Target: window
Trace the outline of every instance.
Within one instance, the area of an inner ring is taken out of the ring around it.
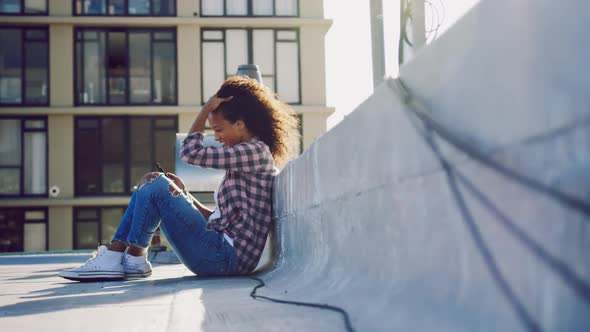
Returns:
[[[48,237],[47,208],[0,208],[0,252],[40,251],[46,251],[48,248]]]
[[[214,94],[225,79],[234,74],[240,64],[254,63],[259,66],[264,84],[277,93],[280,100],[287,103],[300,104],[299,36],[298,29],[203,29],[201,33],[202,71],[202,99],[203,103]]]
[[[173,172],[175,167],[175,138],[177,130],[177,122],[176,117],[141,117],[116,116],[112,117],[76,117],[75,122],[75,189],[76,195],[82,196],[108,194],[113,195],[130,195],[133,187],[146,172],[156,171],[155,162],[159,162],[165,170]]]
[[[0,15],[47,15],[47,0],[0,0]]]
[[[116,231],[119,224],[125,211],[126,207],[79,207],[74,209],[74,228],[73,232],[74,236],[74,249],[95,249],[98,244],[109,244]]]
[[[47,167],[47,139],[46,118],[22,118],[0,117],[0,197],[43,196],[47,196]]]
[[[297,114],[298,124],[298,131],[299,137],[298,144],[299,146],[297,150],[299,155],[303,153],[304,148],[303,139],[303,115],[301,114]]]
[[[74,5],[75,15],[90,15],[103,16],[107,15],[124,16],[176,16],[176,1],[172,0],[74,0]]]
[[[175,29],[101,29],[77,28],[75,34],[75,64],[76,78],[75,87],[76,105],[175,105],[177,98],[176,55],[176,40]]]
[[[48,97],[49,63],[48,40],[48,28],[36,28],[2,27],[0,31],[0,106],[47,106],[49,102]]]
[[[299,8],[298,0],[201,0],[201,12],[202,16],[298,16],[298,6]]]

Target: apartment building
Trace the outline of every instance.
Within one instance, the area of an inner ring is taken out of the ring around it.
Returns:
[[[299,114],[301,121],[301,151],[326,130],[326,119],[334,110],[326,106],[324,38],[331,24],[323,15],[323,1],[310,0],[0,0],[0,252],[87,249],[95,248],[98,243],[108,243],[116,228],[138,179],[158,162],[167,170],[175,171],[175,133],[187,131],[202,105],[216,90],[224,79],[235,73],[239,64],[254,63],[260,67],[264,83]],[[206,190],[193,193],[204,200],[211,200],[212,192]]]

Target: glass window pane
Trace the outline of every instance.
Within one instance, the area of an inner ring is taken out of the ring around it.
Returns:
[[[297,35],[296,31],[291,31],[279,30],[281,31],[277,31],[277,39],[283,41],[287,40],[290,41],[294,41],[297,39]]]
[[[43,120],[25,120],[25,128],[28,129],[44,129],[45,127],[45,121]]]
[[[170,172],[174,172],[175,162],[175,144],[176,130],[158,130],[154,133],[155,147],[155,161],[158,161],[165,170]]]
[[[202,68],[203,78],[203,94],[202,99],[204,103],[211,96],[216,93],[222,83],[225,79],[224,48],[223,43],[217,42],[207,42],[202,44],[203,62]]]
[[[152,101],[151,76],[151,64],[150,47],[151,41],[149,33],[130,33],[129,36],[130,80],[130,99],[131,103],[149,103]]]
[[[254,63],[258,65],[260,69],[262,75],[274,75],[274,30],[253,30],[253,53]]]
[[[12,14],[13,13],[20,13],[21,9],[20,2],[20,0],[0,0],[0,13]]]
[[[107,64],[109,79],[109,99],[110,104],[122,104],[126,103],[127,78],[128,58],[128,51],[126,47],[126,34],[123,32],[110,32],[108,35],[108,45]]]
[[[76,247],[75,249],[95,249],[99,243],[98,230],[98,222],[75,222],[75,231],[76,237],[75,241]]]
[[[275,79],[272,75],[271,77],[263,77],[263,82],[265,86],[269,88],[272,92],[276,92]]]
[[[103,175],[103,193],[122,193],[128,191],[129,188],[125,188],[124,173],[125,169],[122,163],[118,164],[112,163],[104,163],[102,171]]]
[[[248,15],[248,9],[247,0],[230,0],[232,1],[227,1],[227,15],[240,15],[244,16]]]
[[[94,15],[106,15],[107,0],[86,0],[85,2],[84,0],[85,11],[86,13]]]
[[[76,192],[81,194],[90,193],[98,193],[100,189],[101,164],[100,166],[100,133],[98,128],[81,129],[82,121],[76,121],[75,150],[75,180]],[[95,122],[97,120],[88,120]]]
[[[204,30],[203,33],[203,40],[222,40],[223,38],[223,31],[217,30]]]
[[[233,75],[237,70],[239,65],[248,63],[248,48],[247,31],[242,29],[239,30],[235,29],[227,29],[226,32],[226,73],[229,75]]]
[[[145,174],[152,170],[152,144],[151,135],[152,131],[151,120],[150,118],[132,118],[130,122],[130,137],[134,137],[130,142],[130,159],[131,165],[130,176],[131,186],[135,185],[141,178]]]
[[[253,8],[253,15],[268,16],[272,16],[273,14],[273,1],[275,0],[252,0]]]
[[[153,35],[155,40],[162,41],[172,41],[174,40],[174,36],[173,32],[154,32]]]
[[[285,42],[281,42],[276,45],[277,59],[277,91],[279,99],[284,102],[291,103],[299,103],[299,77],[298,50],[297,43]]]
[[[297,0],[275,0],[276,11],[276,15],[279,16],[296,16],[297,14]]]
[[[44,220],[46,219],[46,215],[45,211],[39,210],[27,210],[29,211],[25,211],[25,221],[31,221]]]
[[[82,129],[96,129],[99,127],[99,123],[97,119],[79,119],[77,122],[77,128]]]
[[[21,121],[16,119],[0,119],[0,166],[21,166]]]
[[[171,16],[175,15],[175,0],[152,0],[153,6],[153,15],[160,16]]]
[[[47,158],[46,133],[44,132],[26,132],[24,135],[24,154],[24,192],[27,194],[43,194],[47,192],[46,177]]]
[[[102,208],[102,218],[101,223],[102,229],[101,240],[101,244],[109,244],[113,237],[119,225],[121,220],[124,213],[124,208]]]
[[[154,88],[153,95],[153,102],[165,104],[176,104],[176,62],[175,47],[174,43],[164,42],[155,42],[153,48],[154,64],[153,66],[154,72],[153,76],[154,80],[153,84]]]
[[[25,0],[25,13],[30,14],[42,14],[47,12],[46,4],[46,0]]]
[[[150,0],[129,0],[129,15],[147,15],[151,13],[150,2]]]
[[[109,0],[109,2],[108,11],[109,15],[124,15],[125,13],[125,0]]]
[[[0,47],[0,103],[22,103],[21,77],[22,61],[22,46],[21,29],[6,29],[2,28],[0,31],[0,45],[11,45],[11,47]]]
[[[124,172],[125,148],[124,131],[124,123],[122,118],[102,118],[102,164],[103,186],[103,192],[110,193],[118,193],[127,191],[124,185],[125,181]]]
[[[224,0],[201,0],[201,14],[203,15],[220,16],[224,15],[223,8],[223,4]]]
[[[41,29],[26,29],[25,32],[25,38],[28,40],[47,40],[47,30]]]
[[[155,127],[158,128],[165,129],[163,128],[170,129],[176,129],[176,122],[174,118],[156,118],[155,121]]]
[[[83,32],[83,39],[88,41],[90,40],[94,41],[98,41],[100,37],[104,35],[104,32],[99,31],[85,30]]]
[[[94,208],[81,208],[76,210],[76,219],[79,220],[97,220],[98,218],[98,209]]]
[[[0,209],[0,252],[9,252],[22,251],[23,247],[22,238],[22,226],[23,222],[22,217],[22,210],[18,209]]]
[[[81,58],[82,54],[80,56],[83,66],[83,72],[84,82],[81,90],[80,102],[84,104],[106,103],[106,74],[104,65],[105,61],[104,51],[105,49],[105,33],[101,32],[99,35],[98,41],[87,41],[83,42],[84,47],[83,54],[83,58]]]
[[[0,194],[13,195],[20,195],[20,170],[11,168],[0,168]]]
[[[47,58],[48,51],[47,42],[27,42],[25,49],[26,62],[25,79],[26,84],[25,91],[25,98],[27,103],[36,104],[43,104],[48,102],[48,56]]]
[[[24,251],[43,251],[47,250],[47,238],[46,233],[47,223],[24,223]]]
[[[84,88],[83,75],[82,65],[83,61],[82,56],[82,42],[76,39],[75,44],[75,69],[74,67],[75,75],[75,98],[78,103],[83,103]]]

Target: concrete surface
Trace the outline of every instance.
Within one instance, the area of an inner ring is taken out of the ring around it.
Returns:
[[[268,302],[264,300],[253,300],[249,294],[259,282],[246,278],[197,278],[181,264],[155,265],[153,274],[149,279],[132,281],[92,283],[81,283],[68,281],[57,276],[59,270],[78,266],[89,258],[90,254],[79,254],[28,255],[0,256],[0,331],[7,331],[115,331],[332,331],[342,330],[343,323],[339,315],[331,312]],[[282,287],[273,291],[285,293],[290,288]]]
[[[277,228],[278,267],[264,276],[270,286],[291,285],[288,297],[338,305],[349,312],[354,327],[359,331],[590,331],[590,215],[563,205],[478,163],[434,135],[434,142],[453,168],[446,172],[437,156],[420,134],[422,125],[387,84],[382,84],[366,102],[320,139],[279,175],[275,193]],[[432,116],[498,162],[590,204],[590,75],[586,74],[590,53],[588,27],[590,3],[583,1],[531,1],[494,0],[481,2],[433,45],[423,48],[410,63],[401,68],[401,78],[432,111]]]
[[[590,216],[515,182],[476,162],[433,134],[434,151],[422,136],[423,126],[386,82],[364,103],[283,170],[277,179],[274,198],[277,224],[272,237],[275,265],[259,275],[269,285],[258,293],[280,299],[329,304],[346,310],[356,331],[590,331]],[[440,39],[424,49],[401,70],[401,76],[419,99],[430,107],[433,117],[500,163],[590,204],[590,75],[585,74],[590,52],[587,27],[590,5],[587,1],[482,1]],[[66,282],[55,277],[59,269],[78,265],[88,256],[59,255],[51,258],[0,257],[0,329],[80,331],[113,327],[132,330],[275,331],[344,331],[343,317],[333,312],[252,300],[248,295],[257,282],[245,278],[201,279],[190,275],[182,265],[158,265],[148,281],[86,284]],[[440,156],[449,162],[451,169],[441,167]]]

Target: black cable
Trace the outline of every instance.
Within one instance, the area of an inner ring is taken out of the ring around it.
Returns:
[[[590,216],[590,204],[577,197],[548,186],[537,180],[520,173],[494,160],[487,155],[480,151],[471,144],[449,130],[431,117],[424,109],[426,109],[413,95],[400,78],[387,82],[391,88],[399,92],[404,102],[414,114],[430,127],[440,136],[452,145],[469,156],[506,177],[548,196],[571,208]]]
[[[480,230],[470,210],[458,185],[455,170],[442,154],[438,146],[433,139],[431,127],[427,123],[425,132],[421,133],[423,137],[441,164],[445,172],[450,189],[453,196],[469,232],[490,273],[500,290],[511,306],[516,312],[522,324],[531,332],[538,332],[542,331],[540,326],[533,318],[515,292],[502,272]]]
[[[248,277],[251,279],[255,280],[260,283],[254,287],[250,294],[253,299],[264,299],[272,302],[284,304],[289,304],[293,305],[310,307],[319,309],[328,310],[334,311],[340,313],[343,317],[346,328],[347,331],[351,332],[355,331],[351,323],[349,315],[345,310],[339,307],[327,304],[320,304],[304,302],[297,301],[283,300],[260,295],[256,294],[257,289],[266,286],[263,280],[257,277]]]
[[[473,194],[478,201],[485,206],[508,231],[530,249],[534,254],[551,268],[586,303],[590,303],[590,286],[571,269],[567,264],[555,257],[533,240],[511,220],[482,193],[478,190],[472,182],[451,164],[442,154],[432,136],[434,132],[460,150],[487,166],[509,178],[543,193],[556,200],[582,211],[587,214],[587,204],[583,201],[556,190],[512,170],[490,159],[474,147],[465,142],[438,123],[425,111],[426,107],[418,103],[404,85],[402,81],[398,78],[391,87],[398,92],[413,115],[423,123],[424,129],[419,128],[414,122],[414,125],[436,156],[444,170],[452,193],[470,233],[491,274],[504,295],[529,331],[541,331],[539,324],[533,319],[515,293],[500,270],[473,217],[466,204],[457,182],[462,182],[466,189]]]

